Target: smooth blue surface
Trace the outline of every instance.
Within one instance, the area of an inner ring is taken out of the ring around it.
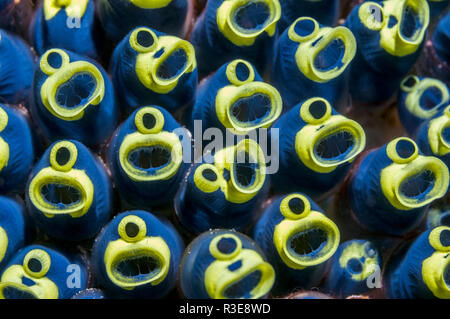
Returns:
[[[5,254],[1,260],[0,258],[0,272],[8,262],[11,257],[20,249],[21,249],[30,238],[30,220],[27,218],[25,209],[22,204],[8,197],[0,196],[0,227],[6,232],[8,239],[7,248]]]
[[[186,171],[189,167],[189,163],[183,161],[180,165],[176,173],[171,177],[167,179],[161,179],[156,181],[140,182],[132,180],[125,172],[120,164],[119,157],[119,151],[123,141],[128,135],[138,131],[135,122],[135,115],[139,110],[137,108],[117,130],[112,139],[108,149],[108,165],[111,171],[114,182],[119,192],[129,203],[145,208],[163,204],[169,204],[173,199],[182,179],[185,175]],[[158,106],[153,106],[162,112],[164,119],[164,125],[161,131],[168,132],[173,132],[174,130],[181,129],[180,125],[172,116],[169,112]],[[155,174],[155,168],[150,168],[146,170],[149,175]],[[182,147],[187,144],[182,142]]]
[[[26,183],[26,181],[34,163],[35,157],[35,147],[32,132],[30,128],[29,121],[20,111],[10,106],[0,104],[0,108],[4,110],[8,116],[8,123],[4,130],[0,132],[0,137],[8,144],[9,150],[9,155],[7,164],[0,172],[0,193],[4,194],[11,193],[22,193]]]
[[[430,121],[438,117],[442,116],[443,108],[439,113],[429,120],[425,122],[420,126],[418,128],[415,137],[416,142],[419,148],[423,154],[430,156],[434,156],[440,159],[450,168],[450,153],[443,155],[435,154],[432,150],[429,142],[428,133],[430,125]],[[444,136],[447,143],[450,143],[450,127],[447,126],[443,131],[443,134],[441,133]]]
[[[355,102],[369,104],[382,102],[390,98],[398,88],[402,79],[409,71],[418,59],[423,47],[424,41],[422,43],[414,53],[402,57],[394,56],[385,51],[380,45],[380,32],[367,29],[360,20],[358,13],[360,5],[356,5],[347,18],[344,25],[352,31],[357,41],[357,51],[353,62],[350,68],[349,87],[352,98]],[[382,1],[377,1],[382,6]],[[425,33],[424,39],[427,37]]]
[[[304,16],[315,18],[320,23],[327,26],[332,26],[336,24],[339,14],[339,0],[289,0],[280,0],[280,3],[282,11],[282,15],[277,25],[279,33],[283,32],[287,28],[299,17]]]
[[[276,273],[276,280],[273,292],[279,294],[292,292],[293,289],[300,287],[306,289],[317,286],[325,274],[325,263],[310,267],[305,268],[300,270],[291,268],[284,263],[277,251],[275,246],[273,237],[275,228],[281,221],[285,219],[280,210],[280,203],[288,195],[279,197],[272,201],[259,218],[253,228],[253,237],[257,244],[261,247],[268,259],[275,269]],[[323,213],[322,209],[306,195],[302,194],[308,199],[311,205],[311,210]]]
[[[77,21],[67,15],[66,8],[62,6],[57,14],[51,20],[46,20],[42,4],[37,9],[34,14],[33,20],[30,29],[30,38],[33,45],[38,54],[41,55],[49,49],[56,48],[66,49],[94,59],[98,58],[98,50],[97,46],[101,43],[98,32],[98,26],[95,20],[94,4],[94,0],[89,0],[85,11],[82,17]]]
[[[129,32],[136,27],[141,26],[145,26],[158,29],[159,31],[175,35],[182,35],[184,26],[188,11],[188,0],[173,0],[165,7],[157,9],[144,9],[136,6],[128,0],[99,0],[97,3],[97,11],[104,30],[110,38],[117,42],[125,36]]]
[[[215,71],[223,64],[238,58],[247,60],[253,64],[259,72],[264,73],[269,66],[275,39],[275,34],[272,38],[265,32],[257,37],[254,44],[250,46],[238,46],[234,44],[225,37],[218,28],[216,14],[218,9],[222,4],[224,0],[209,0],[204,10],[197,20],[191,35],[191,41],[195,48],[198,62],[199,76],[203,77]]]
[[[136,60],[139,53],[134,50],[131,46],[129,40],[132,31],[116,46],[111,60],[110,69],[113,82],[121,107],[125,109],[126,113],[130,113],[137,108],[146,105],[160,105],[172,113],[184,107],[192,104],[194,100],[198,77],[196,69],[189,73],[183,74],[178,80],[178,82],[174,89],[165,94],[156,92],[144,86],[139,79],[136,70]],[[159,37],[167,35],[156,30],[151,30]]]
[[[3,61],[0,65],[0,103],[13,104],[17,104],[22,103],[27,104],[33,79],[34,57],[28,45],[20,38],[4,30],[0,30],[0,61]]]
[[[51,114],[43,104],[40,93],[41,87],[48,77],[39,67],[39,61],[36,67],[33,80],[33,87],[31,101],[31,111],[33,118],[40,128],[48,141],[52,142],[59,139],[75,139],[91,147],[104,143],[109,139],[115,128],[119,118],[119,106],[116,100],[113,86],[108,75],[101,65],[93,60],[81,56],[72,52],[64,50],[69,55],[71,63],[77,61],[86,61],[95,65],[101,73],[103,77],[105,86],[105,92],[102,101],[97,105],[90,105],[84,111],[83,117],[77,120],[71,121],[64,120]]]
[[[368,244],[365,254],[368,255],[367,250],[372,249],[375,253],[378,249],[374,244],[366,240],[354,239],[341,244],[333,256],[330,260],[330,268],[324,286],[326,291],[327,291],[334,296],[341,297],[346,297],[354,295],[364,294],[370,292],[371,288],[368,287],[368,280],[366,279],[358,281],[352,278],[352,271],[349,267],[349,263],[347,263],[346,267],[341,267],[339,260],[344,250],[350,245],[354,244],[363,245]],[[365,257],[360,257],[359,255],[354,258],[363,266],[365,262]],[[377,257],[377,265],[381,266],[381,258]],[[381,255],[377,252],[379,257]]]
[[[178,268],[184,249],[184,245],[180,236],[173,226],[167,220],[158,217],[148,212],[140,210],[134,210],[121,213],[116,216],[112,220],[102,231],[96,239],[93,247],[91,259],[94,274],[101,285],[105,288],[105,292],[112,294],[115,298],[162,298],[170,292],[175,286],[178,273]],[[117,286],[107,277],[104,261],[104,255],[107,247],[110,242],[120,239],[118,231],[118,226],[122,219],[130,215],[134,215],[139,217],[145,221],[147,230],[146,237],[160,237],[165,241],[171,252],[169,269],[165,279],[156,285],[148,284],[138,286],[131,290],[127,290]]]
[[[308,78],[298,67],[296,59],[296,53],[300,44],[290,39],[288,33],[289,27],[281,35],[276,44],[273,57],[271,72],[271,82],[278,90],[282,97],[285,110],[289,110],[301,101],[314,97],[322,97],[326,99],[338,109],[347,105],[348,99],[348,93],[349,71],[352,65],[352,62],[347,66],[345,71],[336,77],[326,82],[317,82]],[[325,52],[321,58],[333,60],[337,57],[327,54],[324,48],[320,53]],[[338,61],[337,67],[342,67],[342,62]],[[307,52],[302,52],[304,57],[305,60]],[[300,29],[301,25],[295,28]],[[307,29],[306,34],[310,33]],[[321,24],[320,27],[325,27]],[[344,49],[349,51],[349,48]]]
[[[406,103],[406,99],[409,93],[404,91],[400,88],[398,92],[397,99],[397,103],[399,118],[403,126],[410,136],[415,136],[418,130],[423,123],[427,121],[427,119],[422,118],[411,112],[407,108]],[[420,100],[416,102],[421,105],[421,98],[426,96],[424,94],[434,94],[432,93],[428,93],[425,91],[419,96]],[[441,110],[447,106],[444,104],[440,106],[439,110]],[[418,77],[421,82],[425,77]]]
[[[185,114],[185,121],[189,129],[192,133],[197,132],[201,132],[202,136],[208,128],[217,128],[221,130],[223,134],[223,138],[222,145],[226,145],[226,133],[233,135],[222,123],[217,116],[216,103],[218,92],[226,86],[234,86],[227,77],[226,72],[227,67],[232,61],[223,65],[199,87],[196,95],[195,104]],[[249,103],[243,106],[248,106],[248,112],[255,110],[262,105]],[[253,68],[255,72],[255,79],[249,83],[257,82],[263,82],[263,80],[255,68]],[[195,127],[195,121],[201,121],[201,131],[199,127]],[[205,140],[203,141],[204,147],[211,141]],[[255,97],[258,93],[251,95],[251,96]],[[258,125],[257,121],[252,125]],[[219,140],[219,136],[214,136],[218,140]],[[244,90],[242,94],[246,94]]]
[[[228,234],[232,234],[238,237],[242,243],[242,249],[248,249],[256,251],[264,260],[265,258],[264,254],[259,246],[251,239],[245,235],[234,230],[220,229],[215,229],[203,233],[194,239],[188,247],[187,247],[180,265],[180,281],[179,285],[181,292],[186,299],[209,299],[211,298],[207,292],[205,286],[205,271],[212,262],[216,261],[215,257],[211,255],[209,248],[211,241],[218,236]]]
[[[385,276],[385,280],[386,294],[388,298],[401,299],[428,299],[435,298],[433,294],[426,285],[423,279],[422,268],[423,261],[431,256],[436,251],[429,243],[429,236],[431,229],[424,232],[413,241],[405,245],[392,259],[389,264]]]
[[[297,191],[305,193],[313,197],[324,193],[341,183],[347,174],[352,163],[347,162],[340,165],[330,173],[323,173],[317,172],[311,169],[304,164],[299,157],[295,148],[295,142],[297,133],[308,124],[300,117],[300,110],[304,101],[295,106],[279,118],[271,128],[279,130],[279,169],[277,173],[272,175],[272,179],[275,189],[282,192],[292,192]],[[338,113],[333,109],[331,115],[338,115]]]
[[[76,218],[65,214],[59,215],[55,215],[51,218],[46,217],[38,208],[34,206],[29,197],[29,186],[32,180],[41,170],[50,166],[50,154],[53,144],[46,150],[41,158],[33,169],[26,188],[26,199],[27,207],[32,217],[40,229],[52,237],[71,242],[81,241],[95,236],[108,221],[112,212],[112,186],[103,164],[82,144],[73,140],[69,140],[77,146],[78,157],[72,169],[83,170],[90,179],[93,185],[94,193],[92,204],[87,212],[83,216]],[[62,209],[67,209],[67,205],[60,203]]]
[[[269,186],[269,182],[266,175],[265,183],[256,195],[245,203],[234,203],[227,200],[225,195],[220,188],[213,192],[209,193],[205,193],[197,187],[194,181],[194,175],[196,170],[201,164],[197,163],[192,165],[184,179],[183,179],[178,192],[174,200],[175,204],[175,211],[178,218],[183,226],[192,233],[198,234],[209,229],[220,228],[234,229],[241,231],[248,227],[255,217],[255,211],[260,203],[266,196]],[[230,176],[229,171],[224,172],[224,179],[229,180]]]
[[[67,254],[46,246],[38,245],[31,245],[25,247],[14,255],[3,271],[14,265],[22,266],[26,255],[32,250],[37,249],[44,250],[50,257],[51,261],[51,265],[45,277],[53,282],[58,287],[58,299],[68,299],[82,290],[87,288],[88,282],[88,271],[85,264],[81,261],[80,256]],[[79,274],[80,275],[79,279],[80,287],[68,287],[68,282],[71,282],[69,276],[73,276],[73,272],[69,266],[73,266],[74,265],[78,266],[80,271]]]
[[[405,235],[417,227],[422,220],[427,210],[427,206],[422,207],[406,211],[395,208],[384,195],[381,186],[381,171],[385,168],[393,163],[386,153],[386,144],[384,146],[368,153],[356,170],[348,186],[348,196],[351,208],[358,222],[371,232],[382,234],[396,235],[400,236]]]

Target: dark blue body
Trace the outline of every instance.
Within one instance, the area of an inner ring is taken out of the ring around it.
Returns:
[[[371,249],[375,250],[377,249],[373,244],[366,240],[354,239],[341,244],[335,254],[330,261],[330,267],[328,275],[325,282],[325,290],[331,294],[338,297],[347,297],[353,295],[358,295],[370,292],[371,288],[368,287],[368,278],[360,281],[352,278],[352,271],[347,264],[345,268],[341,267],[339,259],[340,259],[345,248],[352,244],[356,243],[362,245],[366,243],[371,246],[366,246],[366,250]],[[356,265],[363,265],[365,262],[365,255],[357,259],[355,255],[353,259],[360,263]],[[378,253],[377,265],[381,265],[381,259]],[[381,268],[377,269],[381,271]]]
[[[337,77],[326,82],[317,82],[310,79],[299,70],[296,60],[296,54],[299,43],[290,39],[288,33],[289,27],[281,35],[276,44],[272,63],[271,76],[271,82],[279,91],[283,99],[283,103],[286,111],[290,109],[303,100],[314,97],[322,97],[329,101],[332,105],[344,107],[348,99],[348,92],[349,70],[352,64],[351,62],[345,71]],[[325,27],[321,24],[320,27]]]
[[[408,96],[408,92],[403,91],[400,87],[398,94],[397,101],[399,118],[403,126],[410,136],[416,136],[417,131],[422,124],[428,119],[420,117],[413,113],[407,108],[406,103],[406,99]],[[421,94],[419,99],[425,98],[428,93],[426,91]],[[438,112],[443,109],[447,105],[443,104],[435,111]],[[422,105],[420,100],[416,102],[420,105]],[[418,78],[423,81],[424,77],[419,77]],[[434,98],[431,95],[430,98]],[[449,91],[447,86],[447,91]]]
[[[28,252],[35,249],[43,250],[50,256],[51,264],[49,269],[45,276],[47,278],[51,280],[58,288],[58,299],[68,299],[70,298],[79,292],[87,288],[88,284],[88,271],[86,266],[78,255],[67,254],[45,246],[35,244],[33,245],[27,246],[15,254],[3,270],[3,272],[8,268],[14,265],[22,266],[24,262],[24,259]],[[80,286],[69,287],[68,283],[72,281],[70,276],[75,274],[72,269],[74,265],[77,266]],[[24,281],[23,284],[27,284]]]
[[[331,26],[335,25],[339,16],[339,0],[321,0],[317,1],[305,0],[280,0],[280,4],[282,9],[282,15],[278,24],[278,31],[281,33],[287,28],[299,17],[305,16],[314,18],[320,23],[327,26]]]
[[[438,154],[433,152],[430,145],[428,134],[430,126],[432,120],[438,117],[443,116],[443,110],[442,110],[432,118],[424,123],[420,126],[418,128],[416,135],[416,142],[423,154],[430,156],[434,156],[438,158],[444,162],[450,170],[450,153],[443,155]],[[450,140],[450,127],[446,126],[441,132],[441,135],[447,144]]]
[[[196,96],[195,103],[192,108],[185,113],[185,120],[190,131],[193,132],[198,132],[195,128],[195,121],[201,121],[201,129],[202,137],[207,128],[217,128],[221,130],[223,134],[223,138],[222,145],[226,145],[226,133],[233,135],[233,133],[227,129],[217,116],[216,105],[216,99],[219,91],[227,86],[234,86],[227,77],[226,72],[227,68],[230,63],[226,63],[220,67],[217,71],[200,86]],[[255,77],[252,82],[263,82],[263,80],[254,67]],[[203,143],[204,148],[208,142],[210,142],[205,139]],[[219,140],[218,136],[214,137]]]
[[[139,210],[123,212],[116,216],[102,231],[96,239],[94,244],[91,258],[92,262],[93,272],[101,286],[105,288],[105,292],[117,298],[148,298],[157,299],[162,298],[170,292],[175,286],[178,273],[178,268],[184,249],[184,244],[180,236],[172,225],[165,219],[159,218],[148,212]],[[118,226],[121,220],[129,215],[133,215],[137,216],[145,221],[147,229],[146,237],[161,237],[166,243],[170,250],[170,264],[168,272],[164,280],[156,285],[148,284],[136,287],[130,291],[117,286],[109,279],[105,269],[104,256],[107,246],[111,242],[119,239]]]
[[[22,248],[31,237],[30,221],[22,204],[14,200],[7,197],[0,196],[0,227],[6,232],[8,239],[7,248],[3,258],[0,259],[0,272],[9,260],[18,250]]]
[[[194,175],[195,171],[202,164],[194,164],[189,170],[186,176],[182,181],[181,185],[175,199],[175,210],[178,218],[183,226],[193,233],[198,234],[209,229],[220,228],[235,229],[239,231],[244,230],[253,220],[255,216],[255,211],[266,195],[270,184],[267,177],[263,186],[255,196],[246,202],[242,203],[235,203],[228,201],[220,188],[211,193],[205,193],[198,189],[194,181]],[[228,176],[223,178],[229,178],[229,171]]]
[[[276,273],[276,279],[273,291],[277,295],[290,292],[296,288],[310,288],[317,285],[324,275],[325,263],[301,269],[295,269],[291,268],[285,264],[279,255],[275,246],[273,237],[275,226],[285,219],[280,210],[280,204],[284,197],[280,197],[275,200],[266,208],[261,216],[253,227],[253,237],[257,244],[261,247],[268,259],[275,269]],[[322,209],[312,200],[308,196],[304,195],[309,201],[311,205],[311,210],[323,213]]]
[[[215,229],[204,233],[195,238],[188,247],[187,247],[180,266],[179,283],[180,289],[184,297],[188,299],[211,299],[205,287],[205,271],[216,259],[210,252],[209,247],[213,239],[218,236],[226,234],[232,234],[238,237],[242,243],[242,249],[249,249],[255,251],[265,259],[264,254],[260,247],[252,240],[244,234],[232,230],[220,229]]]
[[[27,104],[32,84],[33,77],[34,57],[28,45],[20,38],[4,30],[0,30],[0,61],[2,61],[0,68],[0,103],[13,104],[23,103]]]
[[[435,51],[439,58],[448,65],[450,64],[450,12],[443,16],[437,25],[432,36],[432,40]]]
[[[279,118],[272,127],[272,129],[279,129],[279,169],[277,173],[272,176],[272,180],[277,190],[281,192],[287,192],[298,191],[314,197],[330,190],[342,182],[351,167],[351,163],[343,163],[334,170],[328,173],[317,172],[311,169],[304,164],[297,154],[295,146],[296,135],[307,124],[299,115],[303,102],[301,102]],[[333,108],[331,115],[339,115]]]
[[[98,26],[95,19],[94,5],[94,1],[90,0],[82,17],[78,20],[68,16],[65,10],[66,9],[63,5],[57,14],[49,20],[46,20],[43,7],[42,5],[36,10],[30,30],[30,38],[38,55],[42,55],[46,50],[54,48],[60,48],[69,50],[84,56],[87,56],[94,59],[98,59],[98,48],[99,42],[98,33]]]
[[[119,157],[119,153],[120,147],[125,137],[130,134],[134,133],[138,131],[135,122],[135,116],[139,109],[130,115],[126,121],[121,125],[114,135],[109,146],[108,153],[108,165],[111,171],[114,182],[120,193],[129,203],[146,208],[162,204],[166,204],[173,200],[174,196],[177,191],[181,181],[189,167],[189,163],[183,161],[175,174],[171,177],[167,179],[154,181],[135,181],[130,178],[123,169],[120,164]],[[164,125],[161,131],[171,132],[181,128],[178,122],[172,116],[169,112],[160,107],[153,106],[162,112],[164,116]],[[155,173],[155,168],[150,168],[146,170],[150,176]],[[186,146],[186,142],[181,144]]]
[[[197,59],[199,62],[199,76],[203,77],[215,71],[223,64],[238,58],[244,59],[252,63],[262,75],[268,68],[273,50],[274,41],[275,36],[270,37],[267,33],[261,34],[258,36],[253,45],[249,46],[237,46],[227,39],[221,32],[218,27],[216,17],[217,10],[222,4],[224,0],[209,0],[205,9],[197,20],[191,35],[191,41],[195,48]]]
[[[357,41],[357,51],[354,60],[350,69],[349,86],[351,96],[353,100],[359,103],[365,103],[369,104],[382,102],[390,98],[397,89],[401,81],[418,59],[425,41],[424,40],[414,53],[401,57],[392,55],[385,51],[380,45],[380,32],[367,29],[360,20],[358,13],[360,5],[354,7],[345,22],[345,26],[349,28],[353,33]],[[377,1],[381,6],[381,1]]]
[[[105,93],[101,102],[97,105],[90,105],[85,109],[83,117],[77,120],[71,121],[67,121],[55,116],[47,110],[42,101],[40,93],[41,88],[48,76],[37,66],[34,74],[32,95],[31,102],[31,111],[33,118],[37,123],[47,139],[51,142],[60,139],[75,139],[89,146],[95,146],[106,142],[110,137],[117,124],[119,117],[119,108],[116,101],[113,86],[107,73],[98,63],[88,58],[84,58],[79,55],[69,51],[64,51],[70,56],[70,62],[79,61],[86,61],[96,66],[101,73],[104,80],[105,88]]]
[[[71,242],[81,241],[95,236],[108,221],[112,211],[112,186],[104,166],[96,156],[81,143],[73,140],[69,140],[76,145],[78,156],[73,168],[79,170],[84,170],[91,181],[94,189],[93,201],[89,209],[83,216],[76,218],[66,214],[58,215],[48,218],[32,203],[29,197],[29,186],[34,177],[43,169],[51,166],[50,161],[50,154],[53,144],[45,151],[43,155],[34,168],[28,182],[26,190],[26,194],[27,207],[32,217],[35,221],[39,228],[52,237]],[[61,209],[67,208],[65,204],[61,203]]]
[[[129,113],[139,107],[146,105],[159,105],[172,112],[174,112],[184,107],[192,104],[195,97],[195,93],[197,86],[197,82],[198,78],[196,69],[189,73],[185,73],[179,78],[176,86],[169,92],[165,94],[153,91],[142,84],[136,73],[136,61],[138,54],[130,45],[129,39],[132,32],[130,32],[117,46],[114,50],[110,66],[113,83],[119,100],[122,107]],[[156,30],[152,30],[158,37],[167,35]]]
[[[8,117],[8,122],[6,127],[0,133],[0,137],[8,144],[9,150],[9,158],[6,166],[1,169],[0,174],[0,192],[4,194],[9,193],[22,193],[35,159],[35,149],[33,137],[28,120],[20,111],[9,106],[4,105],[0,105],[0,108],[5,111]]]
[[[104,29],[108,36],[116,42],[120,41],[126,34],[136,27],[141,26],[145,26],[158,29],[159,31],[175,35],[182,35],[184,26],[188,11],[188,0],[173,0],[166,7],[155,9],[147,9],[138,7],[127,0],[101,0],[97,2],[97,10]]]
[[[400,251],[396,255],[389,263],[385,275],[386,297],[396,299],[431,299],[436,298],[424,282],[422,269],[423,261],[431,256],[436,250],[431,245],[429,241],[429,236],[432,228],[420,234],[416,239],[404,245]]]
[[[419,225],[425,215],[427,208],[426,206],[405,211],[395,208],[384,195],[381,186],[380,176],[382,170],[393,163],[391,159],[387,156],[386,145],[378,149],[372,151],[364,158],[354,174],[348,186],[348,195],[351,208],[358,222],[371,232],[394,235],[404,235],[411,231]]]

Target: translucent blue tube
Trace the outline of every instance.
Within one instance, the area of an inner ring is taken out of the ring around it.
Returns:
[[[104,288],[106,293],[117,298],[164,298],[175,286],[180,262],[184,249],[184,245],[180,236],[172,225],[166,220],[155,216],[145,211],[136,210],[122,213],[116,216],[103,230],[97,238],[94,245],[91,260],[95,277]]]
[[[0,60],[5,62],[0,64],[0,83],[2,83],[0,90],[0,103],[15,104],[23,103],[27,104],[32,84],[34,61],[34,57],[27,44],[20,38],[4,30],[0,30]]]
[[[217,128],[221,130],[225,138],[227,134],[243,135],[259,128],[268,128],[278,118],[282,111],[282,103],[281,96],[275,88],[264,82],[255,68],[245,60],[237,59],[223,65],[201,86],[197,94],[195,103],[191,110],[186,115],[189,128],[192,133],[198,130],[195,126],[201,124],[202,134],[209,128]],[[223,144],[227,143],[224,138]]]
[[[312,196],[321,195],[325,192],[329,191],[341,183],[347,174],[353,160],[365,147],[365,134],[361,126],[356,122],[341,115],[334,110],[328,101],[322,98],[312,98],[297,105],[286,113],[273,125],[272,130],[279,129],[279,171],[271,177],[277,191],[284,192],[300,191]]]
[[[449,45],[448,41],[450,37],[450,13],[447,13],[439,22],[433,34],[432,39],[436,52],[441,59],[448,64],[450,64],[450,60]]]
[[[347,19],[345,24],[353,33],[357,41],[357,52],[350,71],[350,92],[354,101],[365,104],[373,104],[382,102],[390,98],[397,89],[401,81],[415,63],[421,53],[429,21],[429,8],[426,0],[388,0],[386,1],[365,1],[361,4],[354,7]]]
[[[295,289],[308,289],[318,285],[325,275],[326,261],[332,257],[339,245],[340,235],[338,228],[330,219],[326,217],[320,207],[307,196],[299,193],[293,193],[282,197],[277,198],[270,203],[254,226],[253,237],[263,250],[269,261],[274,267],[276,271],[276,281],[273,293],[280,296]]]
[[[348,72],[350,64],[356,53],[356,39],[348,28],[340,26],[335,28],[320,25],[317,21],[309,17],[302,17],[295,20],[282,34],[276,44],[271,73],[271,82],[279,91],[282,97],[285,108],[289,109],[301,101],[313,97],[319,96],[325,98],[332,104],[340,107],[347,106],[348,98]]]
[[[68,299],[82,290],[86,289],[88,284],[88,271],[86,265],[79,255],[73,255],[40,245],[32,245],[24,248],[15,254],[1,274],[0,289],[0,299]]]
[[[1,206],[0,215],[0,271],[2,271],[4,266],[8,263],[11,257],[31,239],[30,224],[30,220],[26,214],[25,208],[21,203],[7,197],[0,196],[0,208]]]
[[[424,232],[411,243],[405,246],[390,263],[386,276],[386,280],[385,284],[387,297],[399,299],[429,299],[433,298],[450,299],[450,259],[447,258],[450,252],[450,228],[445,226],[440,226]]]
[[[423,155],[414,141],[408,138],[402,137],[394,140],[383,146],[368,153],[356,169],[350,181],[348,191],[348,198],[355,218],[365,229],[375,233],[403,236],[415,229],[421,222],[425,216],[428,205],[435,200],[444,196],[447,191],[449,182],[449,175],[447,166],[436,157]]]
[[[111,171],[114,182],[121,195],[127,202],[140,207],[151,207],[162,204],[167,204],[172,201],[181,181],[189,166],[189,162],[184,160],[186,153],[190,154],[185,143],[176,132],[182,128],[167,111],[160,107],[153,106],[151,107],[143,107],[135,111],[118,129],[109,145],[108,154],[108,165]]]
[[[266,169],[264,155],[258,144],[250,139],[244,139],[234,146],[230,146],[216,152],[213,158],[202,158],[200,164],[197,160],[191,167],[183,180],[175,199],[175,212],[182,225],[190,232],[196,234],[215,228],[233,228],[239,230],[245,229],[253,220],[255,212],[262,200],[264,200],[267,193],[269,184]]]
[[[22,193],[35,159],[35,147],[33,137],[28,119],[19,110],[12,107],[0,104],[0,191],[2,194],[15,193]]]
[[[30,39],[38,55],[42,55],[48,50],[54,48],[66,49],[74,52],[94,59],[98,59],[98,50],[97,46],[100,42],[99,33],[99,25],[95,19],[94,4],[94,0],[84,0],[80,1],[70,0],[60,1],[44,0],[35,12],[30,31]]]
[[[58,49],[52,49],[45,52],[41,57],[36,68],[33,81],[33,91],[31,99],[31,111],[33,118],[37,123],[45,136],[49,141],[53,141],[64,138],[77,140],[89,146],[97,146],[106,142],[110,137],[118,121],[119,115],[119,109],[115,99],[114,89],[108,75],[102,67],[96,62],[69,51]]]
[[[425,155],[434,156],[440,159],[450,168],[450,105],[447,106],[418,128],[416,139],[418,145],[420,149]]]
[[[425,77],[420,77],[413,75],[409,75],[402,80],[398,94],[397,103],[399,117],[405,129],[410,136],[415,136],[421,124],[433,117],[445,108],[450,101],[450,91],[445,83],[437,79]]]
[[[108,221],[112,212],[112,186],[103,164],[98,157],[94,155],[82,144],[73,140],[62,140],[51,145],[45,152],[32,171],[25,193],[28,210],[40,229],[52,237],[71,242],[81,241],[95,236]]]
[[[449,45],[450,35],[450,12],[443,16],[440,20],[435,29],[432,36],[432,43],[437,60],[435,64],[443,63],[443,69],[440,73],[438,69],[438,71],[440,78],[448,83],[450,82],[450,77],[449,73],[450,65],[450,49]]]
[[[317,20],[322,25],[332,26],[336,24],[339,14],[339,0],[334,0],[280,0],[280,4],[282,9],[282,14],[278,26],[278,31],[281,33],[295,21],[299,17],[311,17]]]
[[[324,289],[334,296],[341,297],[347,297],[351,295],[355,295],[368,293],[371,289],[368,284],[368,280],[378,271],[379,273],[378,277],[381,278],[381,272],[382,262],[380,253],[375,245],[369,241],[365,240],[359,240],[355,239],[342,243],[330,261],[330,269],[324,284]]]
[[[244,234],[232,230],[216,229],[203,233],[192,241],[187,248],[180,264],[179,285],[181,293],[188,299],[252,299],[263,298],[268,295],[275,281],[275,274],[273,268],[267,261],[264,254],[256,243]]]
[[[126,34],[136,27],[141,26],[153,28],[165,33],[182,36],[184,32],[183,28],[188,14],[188,0],[162,0],[154,1],[132,0],[99,0],[97,3],[97,10],[99,17],[104,29],[108,36],[116,42],[120,41]]]
[[[225,63],[238,58],[247,60],[254,65],[261,74],[267,69],[271,59],[277,23],[281,15],[281,8],[278,0],[252,0],[244,2],[236,0],[212,0],[207,2],[205,9],[197,20],[191,35],[191,40],[195,48],[198,60],[202,62],[199,66],[199,73],[201,77],[205,76],[216,70]]]
[[[193,46],[188,42],[180,38],[168,35],[146,27],[139,27],[130,32],[117,46],[114,51],[110,66],[113,82],[120,102],[128,113],[143,105],[159,105],[170,111],[174,112],[192,104],[197,86],[197,63]]]

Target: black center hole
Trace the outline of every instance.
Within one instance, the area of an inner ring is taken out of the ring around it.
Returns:
[[[28,262],[28,269],[32,272],[37,273],[41,271],[42,269],[42,265],[40,261],[39,260],[35,258],[31,258]]]
[[[409,88],[411,88],[415,86],[417,81],[416,80],[414,77],[410,76],[404,83],[404,87],[405,86]]]
[[[48,64],[53,68],[56,69],[60,68],[62,64],[62,58],[60,54],[56,52],[52,52],[48,54],[47,59]]]
[[[304,212],[305,206],[304,202],[302,199],[298,198],[293,198],[289,201],[288,205],[290,210],[295,214],[301,214]]]
[[[407,140],[401,140],[397,142],[396,148],[397,154],[401,157],[405,159],[410,157],[414,154],[415,150],[415,146],[411,141]]]
[[[146,31],[140,31],[137,33],[137,37],[136,37],[138,44],[144,47],[150,47],[153,45],[154,41],[153,35],[150,32]]]
[[[442,230],[440,234],[440,241],[443,246],[446,247],[450,246],[450,230],[444,229],[446,230]]]
[[[203,177],[207,180],[213,182],[217,180],[217,176],[215,172],[212,169],[208,168],[202,171],[202,173]]]
[[[217,244],[217,246],[218,250],[224,254],[230,254],[236,249],[237,245],[236,241],[232,238],[221,238]]]
[[[156,119],[154,115],[149,113],[145,113],[142,120],[145,128],[150,130],[151,129],[156,125]]]
[[[249,78],[250,72],[250,71],[246,64],[242,63],[243,62],[238,62],[235,69],[236,76],[239,80],[240,81],[245,81]]]
[[[128,237],[133,238],[137,236],[139,232],[139,226],[134,223],[131,222],[127,223],[125,227],[125,231]]]
[[[318,119],[322,118],[325,114],[327,110],[327,106],[325,102],[323,101],[318,100],[311,103],[311,104],[309,107],[309,111],[312,116],[316,119]]]
[[[68,163],[70,159],[70,154],[71,156],[69,149],[65,147],[61,147],[61,148],[57,150],[56,157],[56,162],[60,165],[62,166]]]

